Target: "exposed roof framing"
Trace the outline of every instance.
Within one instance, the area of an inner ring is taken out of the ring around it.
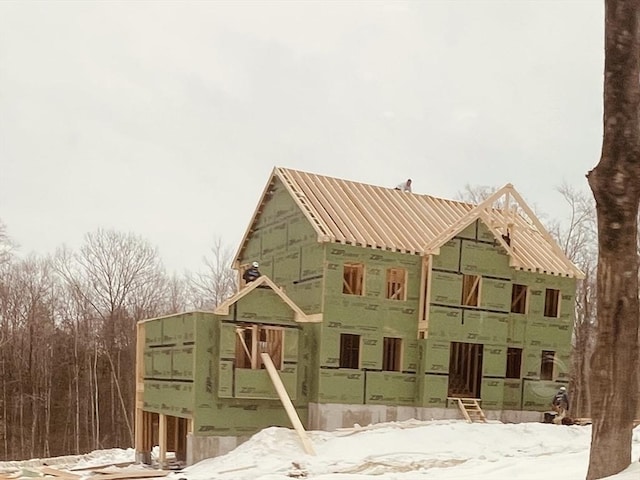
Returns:
[[[268,199],[268,193],[277,178],[282,182],[318,234],[318,242],[333,242],[420,255],[437,254],[440,247],[477,219],[481,219],[493,233],[498,243],[509,253],[511,264],[514,268],[558,275],[582,278],[583,274],[566,256],[526,203],[511,184],[507,184],[478,205],[417,194],[284,168],[275,167],[235,258],[236,266],[264,204]]]
[[[237,293],[216,307],[213,313],[220,315],[229,315],[229,307],[252,291],[262,285],[270,287],[294,312],[294,320],[301,323],[319,321],[308,316],[285,294],[283,290],[274,283],[270,278],[265,275],[262,275],[256,280],[248,284]]]

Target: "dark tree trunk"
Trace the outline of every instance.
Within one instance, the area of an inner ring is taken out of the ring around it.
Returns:
[[[587,176],[596,201],[599,250],[597,279],[598,321],[595,345],[591,366],[591,412],[593,423],[591,450],[587,480],[594,480],[615,474],[627,468],[631,461],[632,424],[638,399],[638,383],[637,379],[639,318],[638,285],[637,221],[640,196],[640,143],[639,120],[640,84],[640,59],[639,24],[640,0],[605,0],[604,136],[600,162]]]

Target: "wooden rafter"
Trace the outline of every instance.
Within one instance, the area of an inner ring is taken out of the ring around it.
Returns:
[[[275,167],[233,262],[236,268],[251,231],[259,220],[263,208],[269,200],[270,189],[275,185],[282,185],[300,209],[316,233],[318,242],[333,242],[363,246],[379,250],[425,255],[438,254],[440,247],[473,222],[481,219],[493,234],[497,243],[509,254],[510,264],[513,268],[557,275],[582,278],[583,274],[568,259],[512,185],[507,184],[477,205],[412,193],[398,192],[393,189],[344,180],[280,167]]]

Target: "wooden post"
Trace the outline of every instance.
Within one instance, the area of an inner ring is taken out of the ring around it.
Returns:
[[[145,435],[144,431],[143,408],[144,401],[143,397],[144,393],[144,356],[145,334],[145,327],[144,323],[137,323],[136,328],[136,354],[135,377],[135,422],[134,441],[136,454],[141,455],[144,451],[144,439]]]
[[[167,416],[163,414],[159,414],[159,463],[162,469],[166,465],[167,450]]]
[[[315,455],[312,443],[308,437],[296,411],[277,371],[268,353],[261,353],[261,358],[284,407],[294,428],[300,437],[304,449],[307,454]]]

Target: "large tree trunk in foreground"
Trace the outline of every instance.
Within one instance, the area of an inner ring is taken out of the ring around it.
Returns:
[[[640,199],[640,136],[638,119],[640,100],[640,53],[639,28],[640,0],[605,0],[604,138],[600,162],[587,176],[596,201],[599,250],[597,279],[598,319],[597,334],[591,368],[591,410],[593,425],[590,459],[587,480],[594,480],[615,474],[627,468],[631,461],[632,424],[638,400],[637,372],[639,357],[638,337],[639,323],[637,231],[638,206]]]

